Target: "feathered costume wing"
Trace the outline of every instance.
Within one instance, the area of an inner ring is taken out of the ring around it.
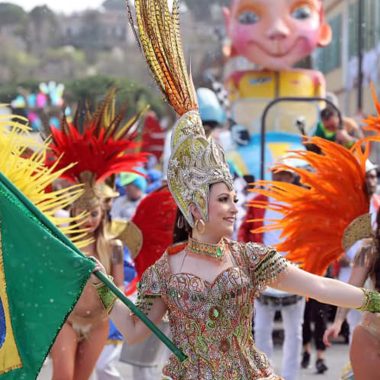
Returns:
[[[258,181],[253,192],[266,195],[275,201],[268,206],[253,201],[251,205],[255,207],[271,208],[280,212],[284,217],[280,220],[272,221],[271,225],[265,226],[254,232],[261,232],[280,229],[282,233],[283,242],[276,246],[277,250],[287,253],[287,259],[301,264],[302,268],[312,273],[323,275],[330,264],[340,257],[343,252],[342,241],[345,230],[351,222],[369,211],[369,199],[365,186],[365,163],[369,153],[369,144],[363,151],[358,143],[350,151],[335,143],[314,136],[309,142],[318,146],[323,151],[322,155],[309,151],[294,151],[290,152],[289,158],[301,159],[312,168],[312,172],[303,168],[295,168],[282,164],[276,165],[275,170],[291,170],[298,174],[304,187],[282,182],[266,181]]]
[[[45,166],[45,160],[48,148],[46,144],[39,144],[33,139],[29,135],[30,128],[24,124],[27,120],[18,116],[8,115],[2,115],[0,118],[0,171],[43,213],[65,234],[69,234],[73,229],[77,229],[81,218],[56,218],[55,214],[57,210],[65,208],[79,198],[83,192],[80,186],[76,185],[62,190],[49,192],[45,190],[51,186],[54,181],[64,174],[65,170],[70,170],[74,164],[66,166],[59,162],[49,168]],[[87,244],[82,240],[85,235],[77,234],[73,240],[79,247]],[[35,152],[29,154],[31,145],[35,148]]]

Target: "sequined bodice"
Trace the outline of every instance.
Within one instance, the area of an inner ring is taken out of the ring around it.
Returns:
[[[168,378],[185,380],[198,379],[206,380],[231,379],[247,380],[258,379],[280,379],[272,371],[265,355],[256,349],[252,337],[252,328],[253,300],[264,284],[263,279],[258,271],[256,286],[252,286],[252,279],[255,275],[254,268],[255,262],[253,256],[250,260],[244,260],[241,251],[245,245],[231,244],[230,249],[234,257],[235,264],[218,275],[212,283],[206,281],[192,274],[183,273],[175,274],[170,273],[167,253],[153,266],[149,282],[145,277],[140,289],[144,292],[149,288],[159,290],[162,297],[168,308],[172,337],[176,345],[180,347],[189,358],[185,363],[179,363],[175,356],[171,357],[163,372]],[[268,251],[265,247],[254,245],[258,255],[256,264],[262,265],[263,261],[259,254],[261,248],[263,256]],[[282,261],[281,269],[286,265],[282,258],[277,257],[277,253],[272,250],[272,259],[268,255],[269,260]]]

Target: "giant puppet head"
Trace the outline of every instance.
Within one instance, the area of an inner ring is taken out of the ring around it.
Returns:
[[[303,58],[307,56],[317,47],[327,46],[331,39],[331,28],[325,21],[322,0],[231,0],[231,7],[224,9],[227,33],[231,41],[233,52],[264,68],[278,71],[288,69]]]

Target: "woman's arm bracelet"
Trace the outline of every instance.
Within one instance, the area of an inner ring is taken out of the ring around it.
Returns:
[[[357,308],[357,310],[362,311],[368,311],[374,313],[379,313],[380,311],[380,294],[376,291],[363,288],[362,289],[362,290],[364,294],[364,301],[361,307]]]

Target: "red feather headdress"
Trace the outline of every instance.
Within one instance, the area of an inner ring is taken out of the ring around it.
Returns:
[[[141,166],[147,157],[146,153],[137,153],[138,145],[135,141],[136,133],[132,128],[139,118],[141,113],[132,118],[126,124],[121,125],[125,112],[115,113],[115,90],[110,92],[92,115],[86,107],[81,114],[85,115],[83,123],[79,126],[79,117],[80,111],[78,111],[73,123],[68,122],[64,117],[60,129],[51,128],[52,140],[50,146],[54,159],[61,158],[56,166],[56,171],[69,164],[76,163],[73,167],[65,172],[64,176],[71,181],[84,183],[86,192],[81,199],[89,201],[109,197],[111,191],[103,182],[112,175],[122,172],[134,172],[136,167]]]

